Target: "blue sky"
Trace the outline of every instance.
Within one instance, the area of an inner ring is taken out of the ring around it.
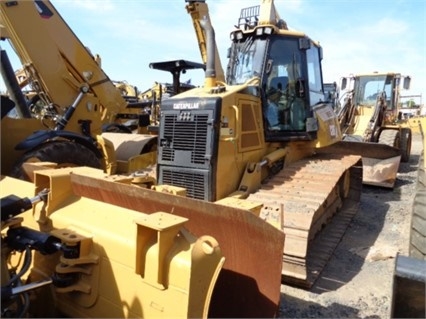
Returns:
[[[426,99],[426,0],[293,0],[274,0],[280,16],[287,22],[289,28],[304,32],[314,40],[319,41],[324,50],[323,73],[325,82],[339,81],[341,77],[351,74],[375,71],[386,72],[398,72],[412,77],[411,90],[402,94],[422,95],[423,103]],[[170,82],[172,77],[169,73],[150,69],[148,63],[176,59],[183,59],[202,62],[190,16],[186,13],[185,0],[50,0],[71,28],[85,45],[94,53],[100,54],[104,71],[113,80],[124,80],[143,90],[150,88],[155,81]],[[241,8],[260,4],[260,0],[207,0],[223,66],[226,69],[226,52],[229,45],[229,33],[237,22]],[[183,74],[181,81],[191,80],[193,84],[203,85],[203,73],[200,69]],[[8,52],[15,70],[21,66],[6,42],[2,41],[0,46]],[[0,90],[4,92],[4,84],[0,80]]]

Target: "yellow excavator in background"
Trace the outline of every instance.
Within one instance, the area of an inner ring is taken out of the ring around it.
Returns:
[[[411,128],[401,125],[400,104],[400,90],[409,90],[411,78],[397,73],[380,73],[376,72],[369,74],[361,74],[341,79],[340,89],[345,93],[339,98],[344,101],[337,110],[342,132],[345,140],[378,143],[377,149],[381,149],[382,145],[387,145],[395,149],[400,154],[379,160],[373,158],[363,157],[364,166],[371,166],[367,169],[381,173],[373,174],[364,174],[364,184],[393,188],[398,170],[400,161],[405,162],[409,160],[411,149],[412,133]]]
[[[6,116],[2,118],[2,173],[23,178],[22,163],[32,161],[51,161],[65,166],[74,165],[84,165],[103,168],[110,174],[132,172],[155,162],[156,136],[148,133],[147,128],[150,124],[150,114],[146,112],[142,104],[128,102],[102,69],[98,59],[83,45],[49,1],[0,1],[0,11],[1,37],[9,41],[22,63],[25,76],[19,84],[5,50],[1,50],[1,72],[10,97],[15,103],[18,117]],[[36,93],[28,104],[20,88],[27,83]],[[33,118],[28,105],[38,105],[45,110],[40,118]],[[125,125],[131,120],[136,121],[136,126]],[[134,132],[135,126],[140,134],[121,134]]]
[[[191,17],[194,29],[196,36],[201,57],[203,64],[206,65],[209,60],[214,59],[215,69],[215,75],[216,81],[225,82],[225,77],[220,58],[219,52],[217,46],[214,46],[214,48],[209,48],[213,51],[208,52],[208,42],[209,40],[203,26],[203,21],[205,20],[210,21],[209,9],[207,5],[203,5],[204,1],[185,1],[189,3],[186,7],[187,12]]]
[[[127,104],[119,92],[100,66],[96,57],[83,45],[49,1],[39,1],[19,2],[2,1],[1,17],[0,21],[2,25],[2,39],[8,39],[22,63],[23,69],[27,76],[26,80],[38,94],[37,98],[42,100],[44,104],[55,108],[59,116],[64,116],[64,109],[76,102],[86,106],[87,111],[83,115],[91,121],[90,129],[96,133],[101,133],[103,124],[115,123],[117,114],[126,109]],[[73,130],[77,132],[81,130],[77,123],[67,123],[69,127],[77,125]],[[76,99],[80,93],[84,93],[80,100]],[[54,126],[57,122],[44,124]],[[96,109],[91,112],[91,108]]]

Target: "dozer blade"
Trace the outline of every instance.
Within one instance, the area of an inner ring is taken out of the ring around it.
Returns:
[[[86,176],[76,173],[71,176],[72,187],[76,194],[149,214],[158,211],[167,212],[188,218],[187,229],[195,235],[208,234],[214,237],[219,243],[225,259],[225,263],[217,281],[210,304],[209,317],[273,317],[277,315],[280,298],[282,255],[284,243],[284,233],[280,231],[247,210],[229,207],[207,202],[141,188],[137,186],[115,182],[111,180]]]
[[[396,156],[384,160],[380,160],[372,158],[363,157],[363,183],[369,185],[382,187],[387,188],[394,188],[395,183],[397,174],[399,167],[401,156]]]
[[[350,154],[362,156],[363,166],[363,184],[389,188],[393,188],[395,183],[398,170],[401,158],[400,150],[385,144],[364,142],[341,141],[330,146],[318,150],[319,153],[338,154]]]

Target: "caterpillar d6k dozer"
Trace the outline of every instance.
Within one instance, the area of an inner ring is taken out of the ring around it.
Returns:
[[[159,134],[156,191],[177,193],[181,188],[186,196],[205,202],[209,209],[220,210],[225,206],[250,210],[261,219],[265,219],[285,234],[284,250],[280,254],[284,282],[308,288],[312,285],[343,235],[358,206],[362,183],[362,165],[360,156],[335,153],[319,152],[322,148],[341,140],[340,127],[332,107],[324,101],[321,66],[322,48],[302,32],[291,31],[279,17],[273,1],[262,1],[261,5],[242,10],[237,29],[231,33],[231,45],[226,79],[218,58],[214,34],[205,1],[187,1],[186,8],[192,19],[202,55],[206,57],[206,74],[204,86],[187,91],[162,101]],[[108,185],[97,198],[108,198],[107,194],[119,192]],[[115,204],[129,205],[126,195],[120,192],[121,201]],[[144,205],[156,205],[154,197],[144,198]],[[275,92],[276,106],[268,103],[273,98],[271,92]]]
[[[112,177],[97,169],[86,167],[74,167],[34,169],[34,183],[4,176],[0,179],[2,251],[1,266],[2,300],[1,317],[23,317],[56,318],[60,317],[93,318],[198,318],[216,317],[235,318],[263,317],[271,318],[277,315],[280,296],[281,258],[277,258],[283,250],[284,234],[247,210],[228,207],[140,188],[128,183],[129,177]],[[24,165],[41,167],[39,163],[28,163]],[[92,198],[105,195],[98,200]]]
[[[400,161],[405,162],[409,160],[411,149],[412,132],[410,128],[401,125],[399,116],[400,102],[400,91],[409,89],[411,78],[397,73],[370,73],[341,79],[341,88],[346,93],[340,98],[344,100],[341,108],[337,111],[345,141],[354,142],[347,147],[353,150],[358,149],[363,158],[363,180],[364,184],[389,188],[393,188],[395,183]],[[376,147],[366,148],[364,143],[376,143]]]
[[[1,50],[1,66],[2,76],[8,90],[8,95],[16,104],[16,116],[2,116],[2,174],[24,177],[21,167],[24,162],[39,161],[51,161],[65,166],[72,165],[84,165],[94,167],[102,167],[112,174],[116,172],[122,173],[134,171],[155,162],[156,135],[148,134],[147,128],[150,124],[150,116],[140,103],[129,103],[105,73],[96,59],[77,37],[50,2],[46,0],[22,1],[14,1],[0,0],[0,24],[2,40],[8,40],[23,66],[23,73],[14,74],[6,50]],[[34,94],[30,101],[26,101],[21,88],[27,84]],[[121,134],[136,132],[146,134]]]

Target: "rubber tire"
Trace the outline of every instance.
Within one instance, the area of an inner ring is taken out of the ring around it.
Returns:
[[[413,203],[412,216],[411,222],[410,233],[409,256],[419,259],[426,260],[426,174],[424,164],[425,157],[424,150],[419,161],[418,175],[417,180],[416,191]]]
[[[33,149],[25,153],[17,162],[13,167],[10,176],[24,180],[29,180],[21,166],[26,162],[52,162],[57,163],[59,168],[60,167],[87,166],[95,168],[101,168],[101,164],[100,159],[96,156],[94,152],[81,144],[69,141],[53,141],[44,143]]]
[[[401,161],[404,162],[408,162],[410,158],[411,152],[412,136],[412,132],[410,128],[403,128],[401,129],[400,140],[400,145],[399,147],[401,151]]]
[[[385,144],[394,147],[399,148],[400,144],[400,135],[398,130],[389,129],[385,129],[381,131],[378,141],[378,143],[383,144]]]

